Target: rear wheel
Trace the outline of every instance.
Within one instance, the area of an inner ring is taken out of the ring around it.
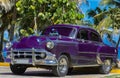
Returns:
[[[23,74],[25,71],[26,71],[27,67],[20,65],[14,65],[10,64],[10,68],[13,73],[19,75]]]
[[[112,68],[112,65],[111,60],[107,59],[106,59],[102,65],[102,67],[101,65],[99,71],[100,69],[100,73],[105,74],[111,73],[110,72]]]
[[[54,75],[61,77],[61,76],[65,76],[68,72],[69,65],[67,64],[69,64],[68,59],[68,57],[64,55],[61,55],[58,60],[58,65],[54,67],[53,68],[52,70]]]

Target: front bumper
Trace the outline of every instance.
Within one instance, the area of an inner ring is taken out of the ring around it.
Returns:
[[[11,64],[21,64],[34,65],[32,66],[39,65],[44,65],[53,66],[58,64],[55,54],[53,54],[43,49],[36,49],[32,48],[34,49],[18,49],[20,50],[16,49],[17,50],[11,49],[12,50],[8,52],[7,59],[10,59]],[[38,57],[40,57],[40,53],[44,53],[45,55],[45,57],[43,58],[39,58],[38,60]]]

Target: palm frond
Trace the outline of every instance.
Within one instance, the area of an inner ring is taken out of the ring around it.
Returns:
[[[94,18],[98,18],[103,16],[109,13],[108,11],[104,11],[106,12],[102,12],[94,16]]]
[[[114,0],[101,0],[100,5],[110,5],[114,3]]]
[[[100,31],[105,29],[111,26],[111,25],[113,21],[109,15],[108,17],[104,18],[99,24],[97,27],[98,30]]]
[[[107,6],[110,5],[114,5],[118,7],[120,7],[120,0],[101,0],[100,5],[102,5],[103,7],[103,5]]]
[[[92,17],[94,17],[96,15],[96,11],[94,10],[91,10],[87,11],[86,15],[87,14],[89,18]]]

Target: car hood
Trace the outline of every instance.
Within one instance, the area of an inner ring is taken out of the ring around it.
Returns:
[[[29,48],[34,48],[38,49],[45,48],[47,42],[50,41],[55,41],[53,42],[60,40],[66,40],[66,41],[70,40],[70,39],[66,37],[62,37],[61,35],[61,37],[55,36],[29,36],[31,37],[26,37],[22,38],[19,42],[15,42],[12,47],[12,48],[16,49],[20,49],[23,48],[21,49],[26,48],[24,49]]]
[[[36,49],[44,48],[46,44],[46,42],[53,40],[57,40],[56,39],[55,37],[49,37],[49,38],[46,36],[29,36],[31,37],[26,37],[22,38],[19,42],[15,42],[13,45],[13,48],[18,48],[16,49],[21,48],[38,48]]]

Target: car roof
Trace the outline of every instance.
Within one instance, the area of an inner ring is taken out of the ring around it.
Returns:
[[[84,28],[85,29],[92,30],[90,31],[98,32],[96,30],[88,26],[83,25],[79,25],[67,24],[55,24],[57,25],[53,25],[49,27],[70,27],[80,29]]]

